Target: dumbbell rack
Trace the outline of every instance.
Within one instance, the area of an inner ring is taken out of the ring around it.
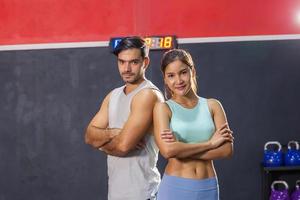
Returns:
[[[270,191],[271,191],[270,187],[273,181],[276,180],[285,180],[289,185],[289,192],[291,192],[294,188],[296,180],[300,179],[300,166],[291,166],[271,167],[265,167],[261,164],[262,178],[262,200],[267,200],[269,199]]]

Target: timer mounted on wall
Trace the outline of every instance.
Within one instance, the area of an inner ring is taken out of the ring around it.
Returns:
[[[177,40],[175,36],[146,36],[148,37],[144,37],[145,42],[146,42],[150,49],[151,50],[161,50],[172,49],[177,48]],[[112,51],[116,48],[118,44],[122,39],[122,37],[117,37],[119,38],[111,38],[109,44],[109,45],[112,50]]]

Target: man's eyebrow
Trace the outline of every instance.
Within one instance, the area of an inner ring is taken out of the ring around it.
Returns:
[[[125,62],[125,60],[118,58],[118,62],[119,61]]]
[[[141,59],[137,58],[129,60],[125,60],[118,58],[118,61],[125,62],[139,61]]]
[[[165,74],[174,74],[174,72],[168,72]]]

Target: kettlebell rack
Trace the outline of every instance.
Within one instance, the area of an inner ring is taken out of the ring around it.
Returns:
[[[262,200],[267,200],[269,199],[270,191],[271,191],[270,187],[273,181],[278,180],[285,180],[289,185],[289,187],[290,193],[293,188],[296,181],[296,180],[300,178],[300,166],[290,166],[270,167],[266,167],[262,164],[261,163],[262,181]]]

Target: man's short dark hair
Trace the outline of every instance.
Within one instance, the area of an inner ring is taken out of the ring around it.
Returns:
[[[147,46],[145,41],[142,37],[136,36],[132,36],[130,37],[126,37],[122,39],[113,51],[113,54],[117,56],[120,52],[125,50],[130,49],[136,48],[141,50],[141,55],[143,58],[148,56],[149,52],[149,48]]]

